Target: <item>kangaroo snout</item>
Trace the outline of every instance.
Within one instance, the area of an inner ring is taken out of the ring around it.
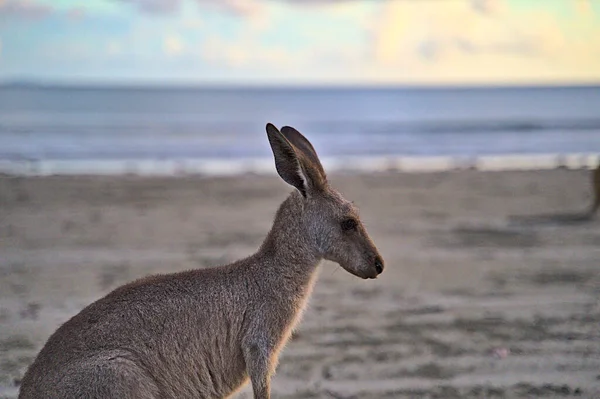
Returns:
[[[380,255],[375,255],[370,258],[371,260],[369,263],[370,268],[366,270],[362,276],[362,278],[367,279],[375,279],[383,272],[384,268],[384,261]]]
[[[381,256],[377,255],[375,258],[374,265],[375,265],[375,269],[378,275],[382,273],[384,269],[384,262]]]

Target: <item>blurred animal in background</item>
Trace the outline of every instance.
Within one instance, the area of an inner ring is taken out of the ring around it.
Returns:
[[[600,161],[597,167],[592,174],[592,182],[594,201],[591,207],[590,212],[592,216],[596,214],[600,208]]]

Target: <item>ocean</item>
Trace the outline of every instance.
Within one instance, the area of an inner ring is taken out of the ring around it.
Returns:
[[[105,173],[166,168],[192,169],[209,161],[216,171],[236,164],[241,170],[252,160],[263,163],[261,167],[271,169],[272,158],[263,127],[268,122],[296,127],[312,141],[321,157],[331,164],[343,159],[397,160],[406,159],[491,159],[516,157],[520,159],[574,155],[584,164],[600,153],[600,87],[459,88],[152,88],[12,86],[0,86],[0,170],[39,172],[66,169],[73,173],[103,169]]]

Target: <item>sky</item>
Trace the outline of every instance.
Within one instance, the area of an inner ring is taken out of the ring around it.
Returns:
[[[0,0],[0,80],[24,80],[105,83],[239,84],[334,85],[380,85],[433,84],[468,85],[600,83],[600,0]]]

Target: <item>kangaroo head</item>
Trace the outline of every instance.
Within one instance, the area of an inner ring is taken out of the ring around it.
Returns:
[[[275,159],[276,170],[283,180],[297,189],[301,206],[294,222],[310,247],[317,252],[319,257],[335,262],[352,274],[362,278],[375,278],[383,271],[384,262],[359,217],[358,210],[354,205],[329,185],[326,175],[315,150],[310,142],[294,128],[287,126],[279,130],[270,123],[266,127],[268,137]]]

